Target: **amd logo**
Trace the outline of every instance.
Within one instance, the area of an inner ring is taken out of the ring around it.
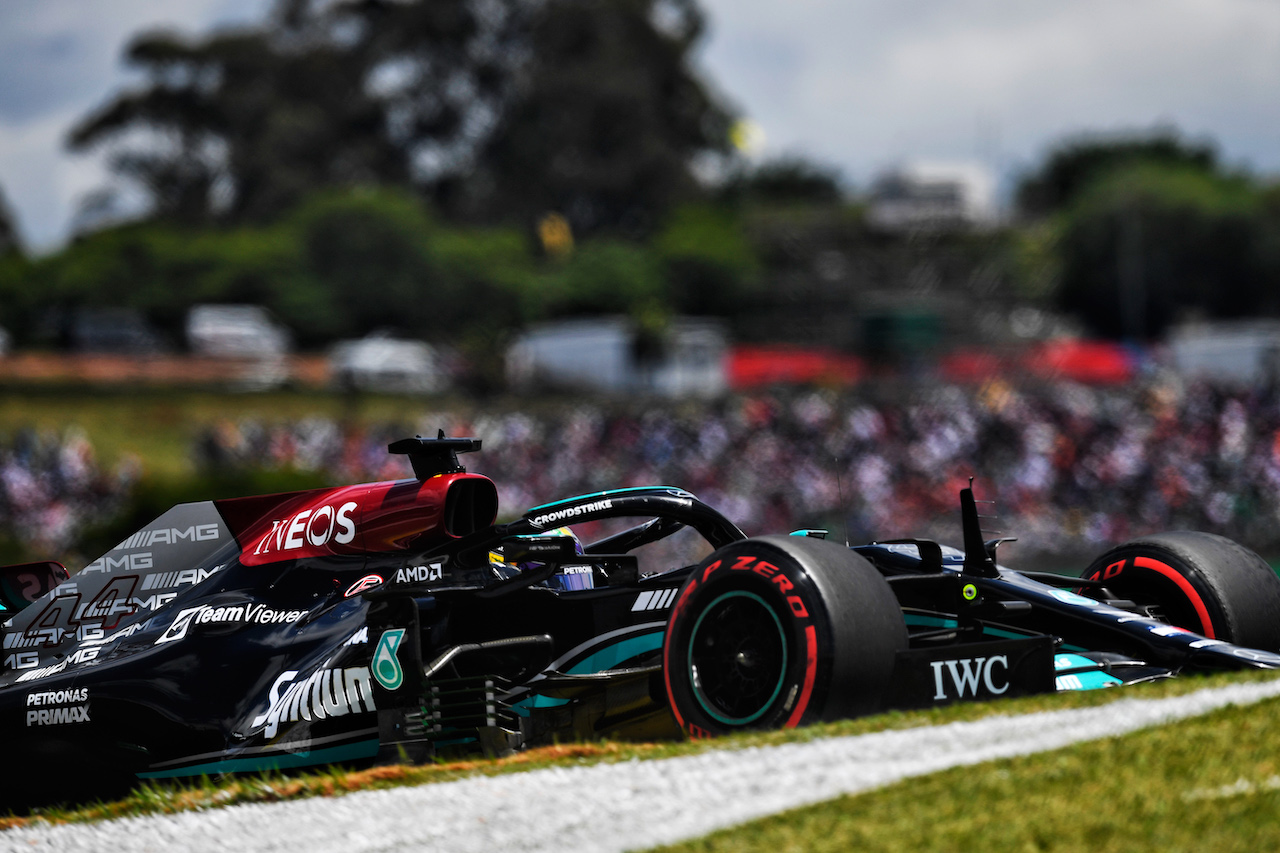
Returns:
[[[1009,664],[1007,655],[997,655],[989,657],[981,657],[929,662],[933,672],[935,692],[933,699],[938,702],[952,698],[963,699],[967,695],[978,696],[980,685],[991,695],[1001,695],[1009,689]],[[954,693],[947,693],[948,687],[954,688]]]
[[[396,578],[396,584],[423,583],[443,579],[443,568],[441,564],[405,567],[398,570]]]

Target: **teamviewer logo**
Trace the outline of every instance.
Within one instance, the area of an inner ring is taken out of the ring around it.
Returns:
[[[193,608],[185,609],[179,612],[170,626],[154,643],[157,645],[183,639],[186,635],[189,627],[200,613],[207,608],[203,605]]]

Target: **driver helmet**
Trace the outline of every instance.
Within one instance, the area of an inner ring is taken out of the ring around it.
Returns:
[[[547,586],[564,591],[594,589],[594,577],[593,568],[589,565],[563,565],[557,573],[547,580]],[[510,562],[505,559],[502,548],[490,552],[489,557],[491,566],[498,575],[505,577],[513,576],[517,573],[539,567],[544,564],[537,562]],[[565,526],[544,533],[528,535],[520,538],[562,537],[573,539],[575,554],[585,554],[585,550],[578,536],[569,527]]]

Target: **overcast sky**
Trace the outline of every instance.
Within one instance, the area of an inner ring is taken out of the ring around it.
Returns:
[[[1037,162],[1051,145],[1072,133],[1174,126],[1191,137],[1214,140],[1226,162],[1273,176],[1280,174],[1280,0],[701,0],[711,23],[700,61],[714,88],[763,131],[761,157],[798,153],[836,166],[853,187],[863,186],[887,166],[920,161],[979,161],[1005,180]],[[67,155],[63,142],[69,126],[129,81],[119,57],[132,33],[162,25],[197,35],[216,25],[260,20],[270,0],[0,0],[0,183],[29,247],[47,251],[63,240],[78,199],[108,179],[99,157]]]

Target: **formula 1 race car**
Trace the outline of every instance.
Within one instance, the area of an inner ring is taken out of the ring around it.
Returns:
[[[408,456],[414,479],[178,505],[73,576],[55,562],[0,569],[0,602],[12,614],[3,626],[0,717],[7,759],[2,803],[103,792],[109,784],[338,763],[420,761],[467,748],[496,754],[557,740],[614,737],[705,736],[752,728],[786,727],[904,707],[1126,684],[1197,670],[1280,667],[1280,578],[1255,554],[1222,537],[1186,532],[1144,537],[1104,553],[1077,577],[1011,571],[995,563],[996,541],[984,542],[971,488],[961,491],[963,551],[920,540],[895,540],[850,547],[825,540],[819,530],[749,538],[724,516],[681,488],[663,486],[603,491],[537,507],[499,524],[496,486],[458,463],[457,453],[480,450],[480,441],[440,436],[393,442],[389,452]]]

